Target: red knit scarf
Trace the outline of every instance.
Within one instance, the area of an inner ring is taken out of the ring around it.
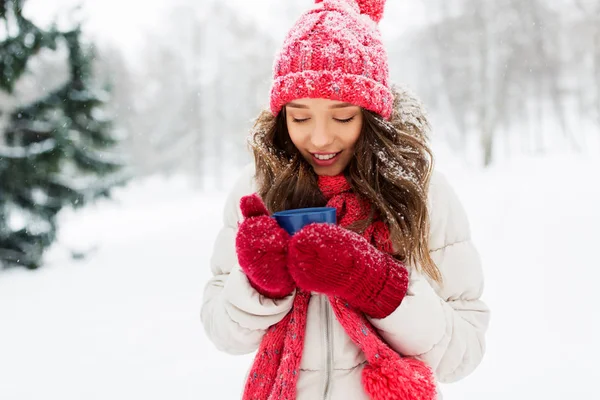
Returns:
[[[362,383],[366,393],[373,399],[433,400],[436,396],[435,380],[431,369],[424,363],[412,358],[403,358],[389,347],[379,336],[374,328],[364,315],[351,307],[341,299],[330,296],[329,300],[336,317],[350,338],[363,352],[368,362],[363,371]],[[296,398],[296,387],[304,345],[305,332],[310,294],[298,289],[291,310],[283,320],[268,329],[263,338],[250,371],[243,396],[243,400],[291,400]],[[370,203],[353,193],[351,186],[343,174],[333,177],[319,176],[319,187],[328,201],[327,206],[337,208],[337,222],[343,227],[368,218],[370,211]],[[376,218],[363,234],[379,251],[392,252],[387,225]]]

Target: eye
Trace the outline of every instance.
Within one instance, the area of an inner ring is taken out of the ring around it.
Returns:
[[[293,122],[296,123],[301,123],[305,122],[309,120],[309,118],[300,119],[294,118],[292,118]]]
[[[340,119],[334,118],[337,122],[342,123],[348,123],[352,121],[355,117],[356,116],[352,116],[352,117],[345,119]]]

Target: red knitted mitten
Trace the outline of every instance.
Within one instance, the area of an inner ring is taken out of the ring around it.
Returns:
[[[305,227],[291,238],[289,245],[288,258],[289,271],[297,285],[304,290],[317,292],[331,296],[336,296],[373,318],[383,318],[389,315],[399,306],[407,291],[409,278],[407,270],[402,263],[386,253],[379,251],[360,235],[338,226],[330,224],[312,224]]]
[[[271,217],[259,196],[255,194],[241,198],[240,207],[245,220],[239,226],[236,238],[236,248],[239,264],[253,286],[259,293],[271,298],[282,298],[290,294],[296,286],[287,269],[286,263],[289,234]]]

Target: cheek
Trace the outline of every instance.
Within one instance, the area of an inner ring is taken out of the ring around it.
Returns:
[[[346,147],[349,148],[354,148],[360,136],[362,128],[362,124],[357,126],[349,127],[348,131],[346,132],[345,133],[344,137],[346,138],[345,143]]]
[[[287,123],[287,128],[290,138],[295,145],[299,139],[300,135],[297,129],[294,127],[288,122]]]
[[[303,127],[295,126],[291,126],[293,125],[288,123],[287,125],[288,129],[288,133],[291,140],[294,145],[297,149],[302,149],[303,147],[303,143],[307,141],[307,136],[306,132],[301,128]]]

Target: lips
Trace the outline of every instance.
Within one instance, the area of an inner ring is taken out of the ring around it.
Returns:
[[[334,164],[338,161],[341,152],[337,152],[339,153],[311,153],[312,159],[314,163],[315,164],[322,167],[330,166]],[[318,156],[322,157],[326,156],[330,156],[332,155],[335,154],[333,157],[325,159],[320,159],[316,157]]]

